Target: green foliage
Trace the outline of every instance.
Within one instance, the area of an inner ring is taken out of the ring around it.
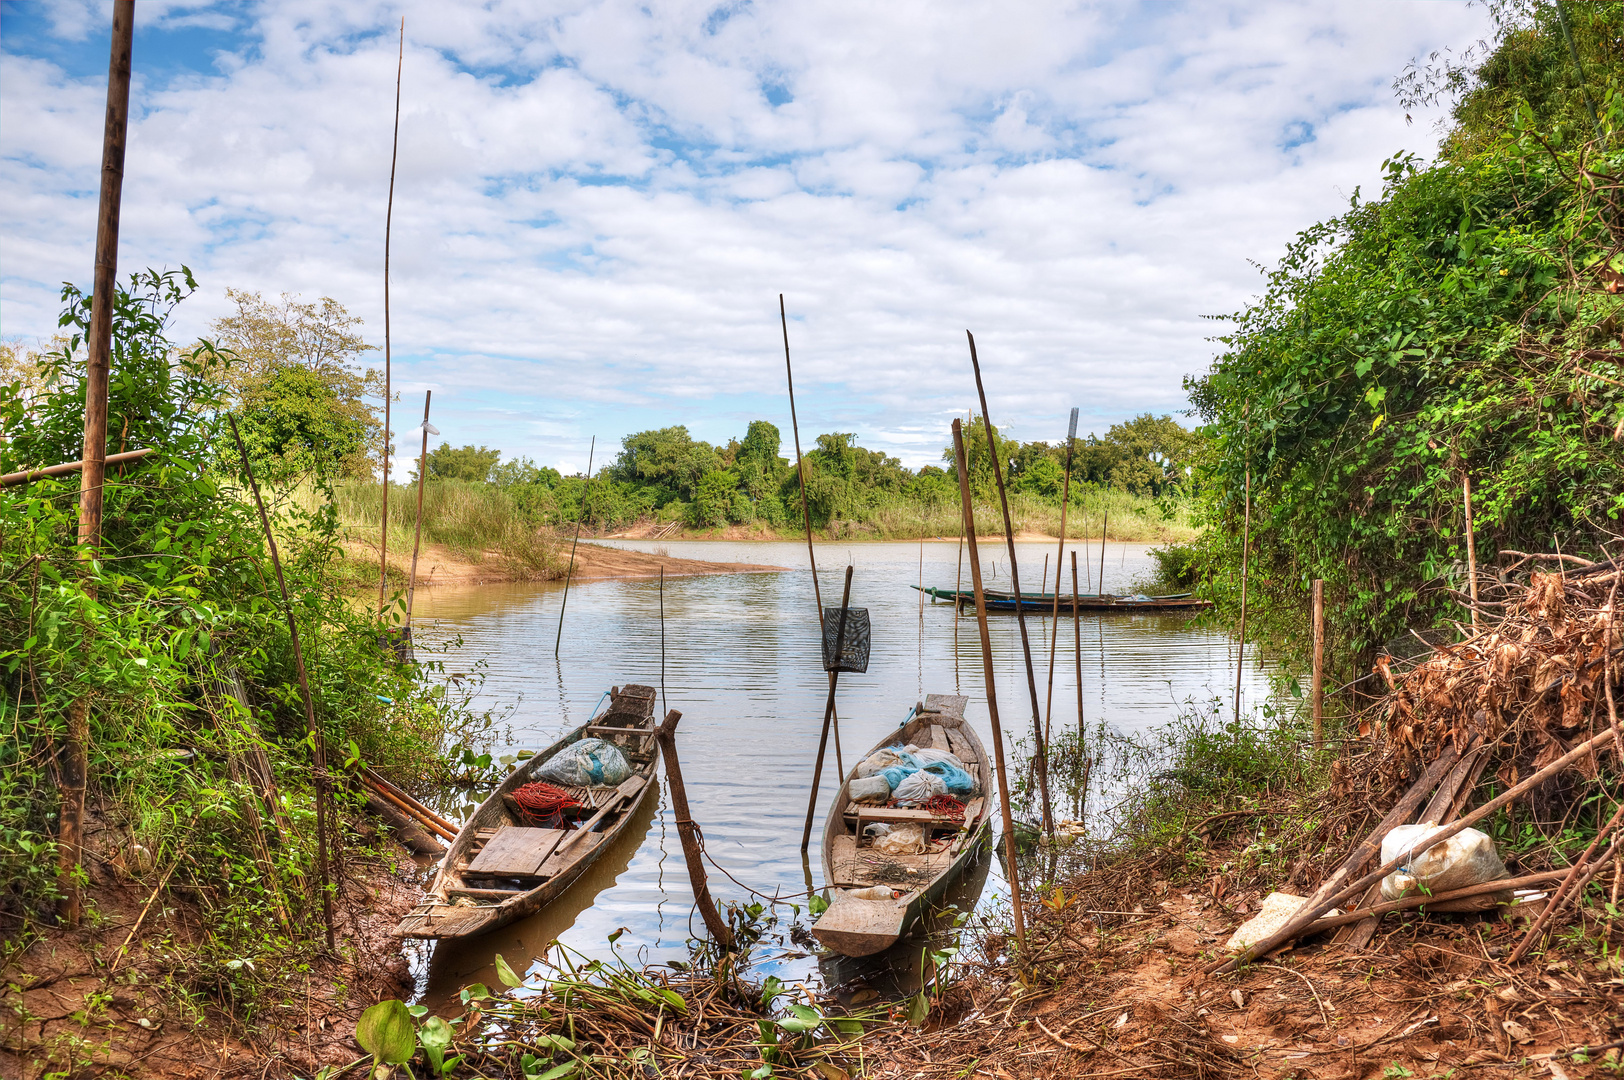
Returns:
[[[491,481],[502,451],[481,446],[465,445],[459,448],[443,442],[439,447],[429,451],[426,457],[427,474],[430,479],[484,482]]]
[[[1624,271],[1617,179],[1624,152],[1579,142],[1559,83],[1542,82],[1560,67],[1554,61],[1511,78],[1512,59],[1536,45],[1548,59],[1566,51],[1548,8],[1530,22],[1512,24],[1462,100],[1453,158],[1427,168],[1408,156],[1387,161],[1383,197],[1300,233],[1271,274],[1263,297],[1239,313],[1211,372],[1186,384],[1212,442],[1200,471],[1202,555],[1217,600],[1234,610],[1247,474],[1252,491],[1251,628],[1299,660],[1306,649],[1303,615],[1312,578],[1326,579],[1328,632],[1342,679],[1366,670],[1375,650],[1409,630],[1465,617],[1452,589],[1464,588],[1463,478],[1471,477],[1478,558],[1491,565],[1499,548],[1598,554],[1624,508],[1624,358],[1618,337],[1624,298],[1608,290]],[[1624,126],[1624,98],[1611,83],[1600,120],[1610,133]],[[1618,4],[1597,4],[1589,14],[1610,19],[1614,41],[1624,24]],[[1499,112],[1482,104],[1507,93],[1526,100]]]
[[[404,1003],[396,999],[388,999],[372,1006],[363,1012],[356,1025],[356,1040],[364,1050],[372,1055],[374,1064],[402,1065],[411,1060],[416,1050],[416,1035],[412,1018]]]
[[[356,459],[364,457],[368,432],[367,423],[348,409],[328,381],[306,367],[288,365],[244,386],[240,394],[240,431],[257,473],[262,479],[277,480],[311,472],[334,477],[351,470]]]

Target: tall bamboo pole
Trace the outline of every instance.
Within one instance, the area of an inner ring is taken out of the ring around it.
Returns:
[[[88,346],[78,532],[79,560],[84,564],[83,589],[92,603],[98,598],[95,562],[101,545],[113,313],[116,296],[117,259],[133,45],[134,0],[116,0],[113,12],[95,257],[92,281],[92,310]],[[82,912],[78,881],[83,849],[83,820],[88,761],[90,697],[82,692],[69,708],[66,739],[59,765],[59,915],[66,926],[77,927]],[[87,636],[95,632],[92,625],[86,625]]]
[[[973,505],[970,490],[966,454],[960,422],[956,417],[951,424],[965,535],[968,541],[975,607],[983,661],[984,683],[990,719],[1004,835],[1007,871],[1011,894],[1013,921],[1018,948],[1025,954],[1024,916],[1019,877],[1018,854],[1007,779],[1003,739],[997,704],[994,665],[986,612],[985,594],[975,532]]]
[[[1052,731],[1052,709],[1055,663],[1058,635],[1058,617],[1065,547],[1067,512],[1069,501],[1069,483],[1072,466],[1072,451],[1080,409],[1075,407],[1071,410],[1067,441],[1067,454],[1062,497],[1059,544],[1056,559],[1057,570],[1051,619],[1052,627],[1045,714],[1045,741],[1049,741]]]
[[[557,635],[555,642],[555,659],[559,656],[564,619],[582,523],[585,515],[586,494],[591,481],[592,467],[595,451],[595,435],[589,445],[589,461],[583,488],[582,503],[578,508],[577,525],[572,543],[570,558],[566,575],[566,583],[562,597]]]
[[[287,589],[273,532],[234,416],[228,415],[228,419],[262,524],[278,585],[295,660],[297,677],[307,722],[307,730],[312,748],[316,814],[318,877],[323,909],[327,948],[333,950],[335,943],[333,920],[327,821],[329,793],[324,734],[316,719],[296,620]]]
[[[418,468],[417,510],[414,526],[414,543],[408,583],[405,616],[405,634],[410,643],[412,613],[416,576],[420,546],[425,482],[426,478],[426,457],[429,434],[429,420],[432,389],[425,393],[425,407],[423,416],[422,439]]]
[[[403,65],[404,21],[402,16],[397,64],[397,88],[395,104],[391,165],[386,212],[386,226],[384,264],[385,383],[382,452],[382,482],[379,595],[378,607],[380,619],[386,609],[387,589],[387,561],[389,518],[389,488],[391,476],[391,458],[392,350],[390,308],[390,259],[392,228],[392,208],[398,153],[398,138]]]
[[[1042,823],[1045,831],[1053,834],[1054,827],[1047,778],[1047,750],[1024,611],[1024,603],[1021,593],[1011,515],[1009,510],[995,434],[991,424],[973,335],[967,330],[972,365],[988,440],[988,445],[1004,520],[1006,544],[1010,560],[1011,589],[1016,599],[1015,609],[1020,633],[1031,706],[1035,747],[1034,758],[1041,801]]]
[[[1468,564],[1468,574],[1469,594],[1473,604],[1471,616],[1474,633],[1479,631],[1478,589],[1475,549],[1475,534],[1472,509],[1470,476],[1467,474],[1463,476],[1463,493]]]
[[[1109,512],[1107,507],[1104,513],[1102,524],[1102,533],[1099,574],[1096,586],[1098,596],[1103,600],[1105,593],[1103,587],[1105,559],[1108,531]]]
[[[1313,726],[1313,745],[1316,750],[1321,749],[1323,744],[1324,654],[1324,579],[1315,579],[1312,584],[1312,621],[1311,625],[1313,657],[1311,695]]]
[[[846,569],[842,603],[837,616],[833,658],[833,664],[828,673],[828,693],[822,729],[810,793],[801,851],[807,851],[814,817],[821,776],[835,705],[835,699],[838,677],[838,666],[843,646],[853,569],[849,564]],[[842,769],[841,775],[842,781],[845,775]],[[822,638],[820,625],[820,643]]]
[[[1246,625],[1250,511],[1250,469],[1247,468],[1245,478],[1245,500],[1241,573],[1241,597],[1238,639],[1237,667],[1234,698],[1234,722],[1239,723],[1241,686],[1244,661],[1245,629]]]
[[[806,492],[807,476],[798,433],[798,424],[793,391],[793,381],[787,325],[787,315],[783,293],[779,294],[782,330],[786,363],[786,375],[792,422],[792,434],[796,451],[797,466],[804,528],[811,570],[820,640],[822,632],[823,612]],[[843,778],[844,773],[837,714],[832,719],[838,769]]]
[[[1078,755],[1084,757],[1084,770],[1078,807],[1078,821],[1085,821],[1087,785],[1092,763],[1085,757],[1086,743],[1086,732],[1082,675],[1080,636],[1080,623],[1077,551],[1072,551],[1071,570],[1073,589],[1074,653],[1078,708]]]

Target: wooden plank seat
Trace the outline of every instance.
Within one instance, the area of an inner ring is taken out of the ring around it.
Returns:
[[[500,877],[517,876],[524,877],[535,876],[567,834],[565,830],[514,826],[509,826],[498,830],[469,865],[467,874]]]
[[[647,728],[610,725],[603,725],[594,724],[586,726],[582,729],[585,734],[591,736],[615,735],[624,736],[632,736],[644,739],[654,738],[655,734],[653,730]]]
[[[953,816],[936,814],[927,810],[911,808],[849,806],[846,811],[847,820],[860,820],[865,823],[908,824],[945,824],[956,825],[960,823],[960,818]]]

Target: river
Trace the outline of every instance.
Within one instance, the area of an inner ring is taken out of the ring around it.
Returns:
[[[658,711],[681,710],[677,742],[691,807],[711,857],[735,879],[713,872],[709,886],[721,902],[749,900],[746,888],[787,896],[822,883],[817,845],[825,806],[838,785],[831,745],[808,864],[798,850],[828,683],[821,664],[806,546],[787,542],[616,542],[621,546],[704,560],[780,565],[788,571],[668,578],[662,591],[657,580],[613,580],[571,587],[558,657],[553,656],[563,589],[557,582],[426,588],[416,598],[418,641],[442,647],[449,671],[485,665],[479,706],[507,710],[513,748],[539,749],[584,722],[609,686],[640,682],[664,689]],[[910,584],[952,585],[960,576],[960,545],[950,542],[819,543],[817,554],[823,603],[838,605],[845,566],[854,566],[851,604],[871,612],[872,654],[867,673],[841,675],[837,699],[845,766],[897,725],[926,693],[963,693],[972,700],[967,714],[990,748],[991,734],[974,617],[955,621],[951,604],[924,602]],[[472,942],[438,946],[428,967],[428,996],[446,993],[468,980],[494,981],[493,956],[499,952],[521,972],[553,939],[590,956],[606,955],[609,935],[625,927],[616,948],[641,962],[681,959],[699,921],[664,789],[645,830],[640,821],[552,911]],[[1232,695],[1237,664],[1234,640],[1183,615],[1084,615],[1080,618],[1085,721],[1133,734],[1169,722],[1183,704]],[[1016,618],[1005,613],[989,619],[1000,715],[1007,740],[1030,732],[1031,710]],[[1054,725],[1076,725],[1077,701],[1071,617],[1062,615],[1054,686]],[[1105,552],[1105,591],[1122,593],[1152,569],[1146,545],[1110,544]],[[786,940],[761,954],[780,978],[817,978],[816,960]],[[1047,557],[1052,584],[1055,543],[1017,544],[1023,587],[1034,589]],[[1050,620],[1027,616],[1040,697],[1046,693]],[[1009,586],[1008,555],[1002,543],[980,545],[989,588]],[[1243,673],[1243,709],[1267,694],[1267,667],[1249,659]],[[993,859],[983,905],[1008,895],[997,860]],[[1091,592],[1101,564],[1096,542],[1081,589]]]

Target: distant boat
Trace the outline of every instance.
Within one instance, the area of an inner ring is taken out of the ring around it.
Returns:
[[[655,789],[654,688],[629,684],[611,690],[606,710],[544,751],[519,764],[464,825],[443,858],[437,876],[421,902],[401,920],[395,931],[398,936],[433,939],[464,938],[484,934],[537,912],[575,882],[637,815],[637,810]],[[535,768],[584,736],[612,742],[631,765],[631,775],[617,787],[562,788],[580,803],[570,811],[572,829],[528,827],[517,810],[512,793],[534,778]]]
[[[1139,594],[1121,596],[1095,593],[1078,594],[1075,605],[1078,611],[1182,611],[1199,610],[1211,606],[1210,602],[1187,592],[1154,596]],[[1055,593],[1022,591],[1018,600],[1012,591],[987,590],[984,596],[988,611],[1014,611],[1018,606],[1027,611],[1045,612],[1054,610]],[[974,590],[931,587],[909,586],[936,599],[951,602],[958,601],[968,607],[974,604]],[[1059,610],[1069,613],[1073,607],[1073,597],[1068,591],[1059,595]]]
[[[830,950],[851,957],[870,956],[889,948],[924,920],[985,847],[990,833],[989,792],[992,784],[992,767],[986,751],[963,715],[968,699],[961,696],[932,694],[905,725],[883,738],[869,753],[900,744],[945,750],[957,757],[976,781],[979,793],[970,799],[961,816],[916,809],[858,805],[849,799],[848,788],[856,767],[837,793],[827,818],[822,855],[825,881],[830,885],[830,905],[810,930],[814,937]],[[875,823],[920,825],[931,844],[923,853],[876,856],[864,826]],[[857,894],[877,888],[890,889],[891,897],[862,900]]]

